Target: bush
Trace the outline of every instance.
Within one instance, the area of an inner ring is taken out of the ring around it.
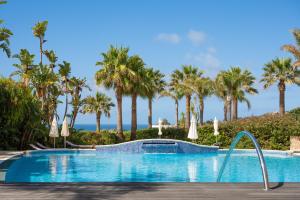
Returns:
[[[260,144],[263,149],[269,149],[288,150],[290,145],[289,137],[292,135],[300,135],[300,123],[294,116],[290,114],[286,114],[285,116],[280,116],[277,114],[273,115],[265,115],[257,117],[250,117],[231,122],[220,123],[219,130],[220,134],[218,137],[218,141],[221,142],[221,148],[228,148],[230,145],[232,140],[239,131],[246,130],[253,134],[256,138]],[[198,130],[199,138],[196,143],[202,144],[211,145],[215,143],[215,136],[213,136],[213,125],[206,125],[199,129]],[[238,148],[254,148],[250,140],[244,137],[237,145]]]
[[[39,103],[32,94],[31,88],[26,88],[10,79],[0,78],[0,145],[0,149],[5,150],[25,149],[31,141],[39,140],[41,137],[45,136],[47,128],[42,123],[40,107]]]
[[[167,129],[162,128],[162,134],[161,138],[176,139],[180,140],[184,140],[187,136],[186,132],[184,129],[178,128],[165,128]],[[153,128],[149,129],[142,129],[137,131],[137,139],[145,139],[158,138],[158,129],[156,128]]]
[[[74,132],[70,134],[70,137],[68,137],[68,140],[76,144],[86,145],[90,145],[92,144],[96,145],[113,144],[118,142],[118,138],[115,132],[104,130],[100,132],[88,132],[86,131]]]

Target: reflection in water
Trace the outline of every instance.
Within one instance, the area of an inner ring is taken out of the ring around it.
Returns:
[[[213,157],[212,159],[213,161],[212,165],[213,163],[213,173],[215,177],[218,176],[219,171],[218,167],[219,169],[218,165],[218,161],[217,157]]]
[[[189,160],[188,163],[188,171],[189,181],[192,182],[196,182],[197,180],[197,165],[195,161],[193,161]]]
[[[55,177],[57,173],[57,161],[56,156],[54,156],[50,155],[49,158],[49,166],[52,178],[53,177]]]
[[[68,156],[66,155],[62,155],[61,158],[62,172],[62,174],[67,174],[68,166],[68,161],[69,163],[68,158]]]

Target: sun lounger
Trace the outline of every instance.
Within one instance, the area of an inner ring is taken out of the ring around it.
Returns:
[[[66,141],[66,145],[67,144],[72,147],[75,148],[95,148],[95,145],[81,145],[73,144],[72,142],[68,141]]]
[[[35,150],[42,150],[42,149],[33,144],[29,144],[29,146]]]
[[[38,148],[45,149],[52,149],[48,147],[43,145],[44,144],[42,144],[38,142],[37,141],[36,145]]]

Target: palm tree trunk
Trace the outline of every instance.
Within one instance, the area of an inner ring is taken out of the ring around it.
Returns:
[[[43,38],[40,37],[39,40],[40,38],[40,64],[43,64],[42,58],[43,52]]]
[[[118,88],[116,92],[117,104],[117,133],[120,138],[120,139],[124,140],[123,130],[122,113],[122,94],[120,90]]]
[[[65,108],[64,115],[63,119],[66,117],[68,108],[68,95],[66,92],[65,96],[66,94],[66,101]]]
[[[237,120],[238,116],[238,102],[237,97],[233,97],[232,103],[233,105],[232,119],[235,120]]]
[[[148,128],[152,128],[152,97],[148,97]]]
[[[100,122],[101,116],[101,112],[97,112],[96,115],[96,130],[97,132],[100,131]]]
[[[190,126],[190,103],[191,97],[190,95],[186,95],[186,117],[185,128],[188,130]]]
[[[228,112],[229,116],[229,121],[232,121],[232,100],[230,99],[228,103],[228,108],[229,114]]]
[[[78,108],[74,108],[73,112],[73,116],[71,122],[71,126],[69,127],[73,128],[75,124],[75,121],[77,117],[78,112]]]
[[[279,89],[279,113],[280,115],[284,115],[285,113],[285,85],[284,81],[281,80],[279,83],[278,87]]]
[[[132,117],[131,120],[131,133],[130,140],[135,140],[136,138],[137,122],[137,95],[138,94],[134,93],[132,95],[132,108],[131,112],[132,110],[131,117]]]
[[[179,126],[178,112],[178,100],[175,100],[176,114],[176,128],[180,127]]]
[[[228,105],[227,104],[227,100],[225,100],[224,103],[224,109],[223,107],[224,111],[224,121],[225,121],[229,120],[227,118],[228,113],[227,112]]]
[[[202,97],[199,97],[199,103],[200,117],[200,125],[202,126],[204,123],[204,116],[203,118],[204,114],[204,101]]]

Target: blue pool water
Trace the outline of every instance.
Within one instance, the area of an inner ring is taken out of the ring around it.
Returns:
[[[85,151],[40,152],[36,152],[23,156],[12,163],[6,175],[6,182],[215,182],[217,178],[219,170],[225,157],[224,153],[182,154],[135,154],[113,153],[102,153],[95,151],[87,150]],[[261,182],[262,178],[259,164],[257,156],[253,153],[234,153],[224,171],[222,182]],[[296,157],[287,156],[283,154],[265,154],[265,158],[269,175],[270,182],[300,182],[300,158]]]

